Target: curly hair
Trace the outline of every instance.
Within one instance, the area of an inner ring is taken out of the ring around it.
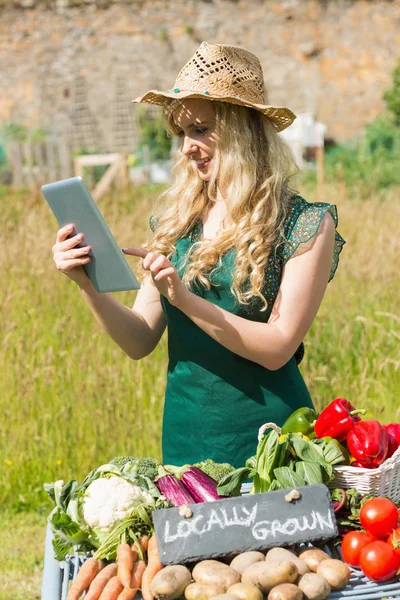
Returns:
[[[217,184],[226,202],[228,218],[214,239],[195,242],[187,256],[183,281],[188,288],[193,284],[201,285],[210,290],[213,271],[220,265],[222,256],[234,246],[236,253],[236,263],[233,275],[231,291],[240,304],[247,305],[256,297],[260,298],[265,311],[268,305],[263,292],[266,265],[272,250],[278,241],[284,239],[283,226],[294,191],[289,188],[289,179],[297,170],[291,150],[279,135],[271,121],[261,113],[251,108],[214,101],[217,140],[214,156],[215,167],[210,182],[203,182],[188,158],[179,150],[172,171],[172,184],[159,198],[160,204],[156,215],[158,222],[154,235],[149,244],[150,250],[170,257],[174,252],[177,240],[187,235],[197,224],[201,223],[210,207],[210,202],[216,199]],[[179,135],[172,115],[181,102],[175,100],[166,103],[163,113],[164,125],[169,134]]]

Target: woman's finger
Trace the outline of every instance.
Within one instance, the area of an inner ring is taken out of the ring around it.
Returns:
[[[160,255],[154,259],[149,266],[150,271],[154,274],[158,273],[158,271],[164,267],[164,268],[169,267],[170,263],[166,257],[162,255]]]
[[[82,266],[90,262],[91,261],[91,257],[82,257],[84,258],[77,259],[65,260],[56,262],[56,269],[64,273],[67,273],[76,268],[80,266]]]
[[[91,251],[91,247],[89,246],[85,246],[81,248],[72,249],[68,251],[62,252],[57,252],[54,254],[54,258],[62,261],[63,260],[69,260],[77,258],[82,258],[86,255]]]
[[[74,229],[74,225],[73,224],[69,224],[59,229],[57,233],[57,237],[56,239],[57,243],[59,243],[65,241],[69,235],[73,233]]]
[[[83,242],[84,237],[83,234],[79,233],[61,242],[57,242],[53,247],[53,252],[64,252],[70,250],[79,244]]]
[[[122,251],[126,254],[136,256],[143,258],[145,258],[149,252],[150,251],[140,248],[122,248]]]
[[[175,268],[171,266],[171,267],[166,268],[159,272],[154,278],[157,281],[159,281],[165,278],[165,277],[169,277],[173,276],[175,272]]]

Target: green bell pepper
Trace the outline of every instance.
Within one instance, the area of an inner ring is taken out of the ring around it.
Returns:
[[[283,425],[281,429],[281,434],[294,433],[301,433],[306,436],[310,438],[314,431],[314,422],[316,421],[318,414],[314,409],[307,407],[302,407],[293,412],[288,418]]]

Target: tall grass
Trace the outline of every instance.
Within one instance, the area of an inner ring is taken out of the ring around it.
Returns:
[[[151,356],[134,363],[99,329],[74,284],[55,270],[51,255],[57,225],[40,193],[0,195],[0,209],[2,217],[0,266],[2,274],[0,320],[1,341],[0,346],[0,503],[12,510],[49,509],[42,487],[44,482],[58,479],[81,478],[93,467],[119,454],[160,456],[161,419],[167,361],[165,337]],[[347,240],[337,274],[329,286],[317,318],[306,339],[306,353],[301,369],[317,406],[321,407],[335,397],[344,396],[383,420],[399,419],[398,399],[400,330],[398,258],[400,254],[400,240],[394,225],[400,222],[400,208],[394,199],[382,203],[372,199],[361,202],[347,196],[345,190],[333,186],[326,190],[325,201],[337,204],[339,212],[339,231]],[[121,195],[112,194],[100,206],[120,246],[139,246],[147,236],[147,224],[158,189],[146,187]],[[129,305],[133,304],[135,293],[118,293],[117,298]],[[305,195],[309,201],[316,200],[310,189]]]

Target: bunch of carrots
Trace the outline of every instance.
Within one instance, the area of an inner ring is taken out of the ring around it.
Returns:
[[[117,549],[117,561],[104,566],[102,562],[94,558],[90,558],[85,561],[79,571],[77,576],[68,593],[67,600],[79,600],[84,592],[86,600],[132,600],[140,589],[144,600],[155,600],[150,590],[150,584],[154,577],[163,567],[159,557],[156,535],[149,537],[143,536],[131,546],[122,542]]]

